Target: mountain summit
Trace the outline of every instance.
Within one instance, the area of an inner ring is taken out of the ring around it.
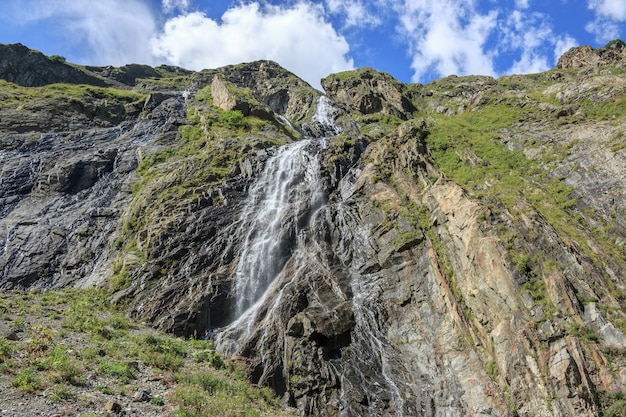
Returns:
[[[95,286],[105,290],[110,300],[127,309],[129,317],[185,338],[213,338],[218,351],[245,364],[252,382],[272,388],[290,406],[309,416],[612,416],[626,413],[626,54],[623,42],[617,40],[600,49],[574,48],[560,58],[558,68],[532,75],[446,77],[424,85],[403,83],[370,67],[331,75],[322,80],[323,94],[272,61],[260,61],[195,72],[168,66],[83,67],[15,45],[0,45],[0,287],[7,291]]]

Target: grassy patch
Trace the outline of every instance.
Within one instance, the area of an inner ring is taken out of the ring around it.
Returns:
[[[39,102],[46,101],[61,101],[70,103],[87,103],[94,100],[109,100],[128,104],[142,101],[146,98],[146,94],[133,91],[129,89],[125,89],[108,87],[99,87],[87,85],[65,84],[51,84],[40,87],[22,87],[0,79],[0,108],[7,107],[27,108],[32,106]]]
[[[513,215],[521,214],[517,208],[519,201],[526,201],[536,210],[565,238],[570,238],[580,244],[585,254],[602,265],[601,256],[585,244],[591,236],[612,256],[618,259],[622,258],[605,233],[587,228],[577,220],[580,216],[575,211],[577,203],[573,187],[566,185],[562,178],[551,177],[548,171],[541,168],[549,161],[527,159],[521,150],[510,150],[500,142],[502,130],[513,126],[524,116],[521,106],[503,105],[487,105],[480,109],[453,116],[432,115],[433,120],[427,140],[434,162],[446,176],[462,186],[471,197],[481,200],[491,207],[494,202],[502,202]],[[557,155],[558,149],[546,158],[563,157]]]
[[[235,367],[230,370],[211,372],[193,372],[189,374],[177,374],[174,380],[185,388],[178,389],[173,393],[172,400],[177,406],[175,414],[181,416],[189,417],[216,416],[258,417],[267,416],[279,407],[279,402],[269,389],[252,386],[245,381],[243,369],[237,371]],[[249,402],[255,403],[254,409],[245,404]]]
[[[0,340],[0,370],[9,377],[14,388],[23,392],[24,401],[28,402],[29,395],[45,395],[54,403],[62,403],[76,410],[76,416],[94,406],[84,402],[84,394],[79,391],[91,386],[93,391],[90,395],[126,397],[123,401],[129,401],[137,386],[146,384],[148,375],[163,375],[162,383],[169,387],[163,395],[155,396],[149,403],[157,410],[165,406],[175,415],[206,417],[218,415],[245,416],[289,416],[271,390],[248,383],[246,370],[221,357],[215,352],[211,341],[181,339],[143,327],[131,324],[120,308],[107,300],[105,291],[98,289],[85,289],[36,293],[0,293],[0,300],[10,315],[18,311],[24,299],[42,306],[36,313],[28,312],[28,323],[23,329],[29,336],[16,341]],[[63,320],[52,319],[49,314],[52,308],[62,316]]]
[[[593,120],[599,121],[616,119],[617,118],[622,118],[626,116],[626,93],[622,93],[606,100],[598,101],[594,101],[587,99],[581,103],[587,117]]]

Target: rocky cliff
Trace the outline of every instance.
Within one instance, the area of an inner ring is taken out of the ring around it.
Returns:
[[[185,337],[213,337],[220,351],[247,364],[252,381],[271,387],[304,415],[387,416],[606,416],[626,413],[626,135],[626,67],[622,41],[599,50],[583,47],[565,53],[557,69],[539,74],[500,77],[447,77],[425,85],[405,85],[371,68],[336,74],[323,79],[324,95],[273,62],[263,61],[195,72],[173,67],[79,67],[14,46],[0,47],[0,68],[20,68],[18,76],[3,70],[0,88],[0,287],[8,289],[102,286],[137,319]]]

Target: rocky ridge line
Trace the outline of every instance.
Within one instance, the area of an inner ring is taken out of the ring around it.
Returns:
[[[356,415],[616,415],[624,409],[626,262],[622,252],[626,241],[624,109],[625,77],[619,41],[597,51],[579,48],[564,55],[562,68],[528,76],[488,77],[447,77],[426,85],[404,85],[369,68],[330,76],[323,80],[336,129],[328,130],[312,117],[320,94],[272,62],[262,61],[195,73],[175,72],[135,79],[138,90],[151,95],[142,101],[119,99],[123,107],[95,128],[80,120],[68,130],[61,123],[48,133],[43,123],[18,133],[8,124],[2,134],[3,181],[2,210],[2,288],[101,284],[112,290],[114,300],[130,302],[131,316],[180,335],[197,338],[220,324],[233,299],[233,276],[243,244],[235,226],[250,186],[278,145],[300,139],[300,135],[330,136],[320,154],[321,180],[329,203],[314,230],[306,260],[287,251],[281,291],[268,295],[267,310],[256,318],[239,354],[254,381],[268,385],[307,415],[335,415],[340,409]],[[3,109],[9,114],[19,113],[18,104]]]

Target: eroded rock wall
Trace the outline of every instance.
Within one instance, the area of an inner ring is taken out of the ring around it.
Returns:
[[[624,80],[621,57],[613,53],[611,63],[596,61],[529,76],[489,77],[448,77],[425,86],[405,85],[371,69],[333,75],[323,81],[328,94],[323,115],[318,104],[320,94],[271,61],[262,61],[193,73],[175,68],[91,68],[97,75],[134,85],[137,91],[79,89],[75,104],[54,106],[55,95],[46,96],[43,108],[31,91],[5,84],[7,101],[0,109],[0,285],[4,290],[99,284],[109,289],[113,300],[128,303],[132,317],[185,337],[214,337],[221,352],[246,365],[253,381],[271,387],[305,416],[390,416],[592,416],[623,411],[626,313],[625,203]],[[296,156],[301,164],[282,224],[275,276],[257,303],[237,318],[237,275],[248,241],[255,238],[243,213],[264,193],[254,187],[271,160],[303,137],[312,144]],[[28,97],[24,107],[16,97]]]

